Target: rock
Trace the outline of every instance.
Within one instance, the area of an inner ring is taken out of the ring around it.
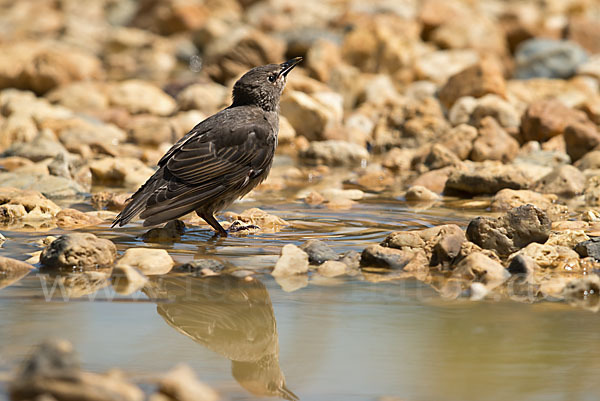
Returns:
[[[311,141],[327,139],[326,131],[341,126],[343,114],[343,100],[340,94],[332,92],[322,92],[311,95],[297,91],[293,91],[286,94],[281,101],[281,113],[290,123],[298,135],[302,135]]]
[[[457,99],[449,110],[448,113],[448,119],[453,126],[457,126],[461,124],[465,124],[470,123],[472,114],[478,104],[478,99],[471,96],[464,96]]]
[[[471,165],[467,169],[459,168],[455,168],[451,171],[445,184],[444,192],[458,191],[473,194],[494,194],[500,190],[505,188],[516,189],[527,189],[531,184],[531,179],[522,171],[512,166],[494,163],[485,162]]]
[[[600,28],[594,18],[583,16],[575,16],[570,18],[567,30],[567,38],[581,46],[591,54],[595,54],[600,53]]]
[[[412,186],[422,186],[440,195],[444,190],[447,181],[449,176],[454,169],[454,167],[445,167],[445,168],[434,170],[429,171],[424,173],[419,176],[412,182]]]
[[[526,255],[518,254],[512,258],[510,263],[507,269],[511,275],[519,275],[525,277],[529,277],[536,271],[540,269],[539,265],[530,257]]]
[[[32,190],[39,191],[46,197],[51,199],[72,198],[84,195],[87,191],[75,181],[63,177],[51,176],[43,174],[35,174],[24,172],[22,173],[0,173],[0,187],[12,187],[27,191]]]
[[[393,148],[383,156],[382,166],[391,170],[403,172],[411,170],[412,161],[416,154],[415,149],[404,149],[395,147]]]
[[[227,266],[224,262],[218,259],[200,258],[202,259],[195,259],[191,261],[179,266],[174,269],[178,272],[187,273],[194,273],[196,276],[199,272],[201,275],[212,275],[219,274],[225,270]]]
[[[487,289],[492,289],[500,285],[510,277],[510,273],[498,262],[490,258],[481,252],[476,252],[467,256],[459,262],[453,271],[453,276],[484,283]]]
[[[562,134],[567,126],[574,123],[587,121],[587,118],[583,112],[568,107],[559,101],[551,99],[547,100],[542,100],[531,103],[523,115],[521,121],[521,133],[525,141],[535,141],[544,142],[555,136]]]
[[[430,266],[443,265],[453,263],[461,251],[462,246],[466,239],[464,231],[456,225],[450,224],[448,225],[439,226],[439,231],[432,239],[428,240],[428,244],[434,244],[432,250],[432,254],[430,262]]]
[[[573,249],[580,243],[588,240],[591,238],[585,234],[583,230],[564,230],[559,232],[552,232],[549,238],[545,244],[548,245],[562,246]]]
[[[158,387],[159,392],[169,397],[170,400],[177,401],[217,401],[219,397],[215,391],[207,385],[199,381],[191,368],[186,365],[179,365],[169,372],[159,380]]]
[[[240,215],[232,212],[225,213],[225,217],[230,221],[234,221],[238,220],[251,225],[259,226],[263,232],[276,232],[289,225],[289,223],[277,216],[268,213],[258,208],[252,208],[243,211]]]
[[[281,251],[281,255],[276,264],[274,269],[271,274],[275,277],[283,277],[306,273],[308,270],[309,258],[308,254],[298,247],[292,244],[286,244]]]
[[[67,153],[67,152],[60,142],[56,141],[53,133],[47,130],[44,130],[33,139],[33,141],[24,143],[15,143],[3,152],[2,157],[16,156],[26,158],[35,162],[54,157],[61,153]]]
[[[152,31],[165,36],[181,32],[194,31],[202,27],[210,14],[210,10],[203,3],[187,2],[168,1],[157,3],[150,3],[142,7],[135,9],[135,14],[131,16],[132,18],[131,24],[136,27]]]
[[[600,150],[595,150],[587,153],[580,159],[574,163],[575,167],[576,167],[582,171],[584,171],[588,169],[592,170],[593,169],[600,170]]]
[[[506,256],[524,247],[533,242],[544,243],[548,238],[550,233],[551,223],[546,214],[541,210],[532,205],[526,205],[512,209],[504,215],[497,219],[486,217],[478,217],[472,220],[468,225],[466,233],[469,240],[483,248],[495,250],[501,256]]]
[[[369,159],[369,152],[363,147],[353,143],[335,140],[328,140],[330,141],[311,142],[308,148],[300,152],[299,157],[312,163],[318,163],[330,166],[343,165],[360,165]]]
[[[556,203],[558,197],[553,194],[542,194],[534,191],[526,190],[520,190],[504,189],[495,194],[491,204],[491,210],[497,212],[505,212],[514,208],[528,204],[532,204],[544,211],[548,214],[556,216],[567,212],[566,206],[563,206]]]
[[[587,186],[584,192],[584,198],[587,205],[594,206],[600,206],[600,176],[594,176],[589,179]],[[598,215],[598,212],[594,213]],[[592,220],[594,219],[589,219]]]
[[[600,145],[600,132],[596,126],[588,121],[583,123],[574,123],[567,126],[564,132],[564,136],[567,152],[574,162],[578,160],[595,147]]]
[[[449,77],[456,74],[479,61],[479,56],[476,51],[469,49],[445,49],[427,53],[419,57],[415,63],[415,73],[419,79],[428,80],[432,81],[440,85],[445,83]]]
[[[160,275],[168,273],[172,268],[174,264],[173,260],[166,250],[162,249],[142,248],[128,248],[117,264],[117,266],[127,266],[137,268],[142,273],[146,275]]]
[[[450,166],[456,166],[460,164],[460,159],[452,152],[440,144],[435,144],[430,147],[429,151],[421,156],[415,157],[412,162],[415,166],[415,170],[422,171],[435,170]]]
[[[27,275],[31,271],[35,268],[28,263],[23,262],[15,259],[0,256],[0,289],[8,286],[14,283]],[[0,240],[0,247],[2,242],[5,242]]]
[[[137,145],[146,146],[151,146],[155,147],[165,143],[174,143],[178,138],[173,124],[166,118],[150,115],[140,115],[132,117],[127,126],[129,140]]]
[[[300,247],[303,251],[307,253],[309,258],[309,262],[315,264],[321,264],[327,261],[333,260],[337,260],[340,258],[335,251],[328,246],[325,242],[315,239],[311,239],[302,244]]]
[[[213,114],[226,106],[229,100],[229,91],[227,87],[213,82],[208,82],[204,83],[194,84],[186,88],[177,95],[177,102],[180,110],[199,110],[207,114]]]
[[[32,166],[34,163],[28,159],[18,156],[12,156],[8,157],[0,158],[0,170],[9,172],[18,169],[22,167]]]
[[[550,173],[539,180],[534,187],[536,191],[548,194],[555,194],[564,197],[573,197],[583,193],[586,183],[585,175],[576,168],[570,165],[562,165],[557,167]]]
[[[92,195],[91,203],[94,208],[98,210],[103,210],[105,209],[111,211],[120,212],[125,206],[127,202],[131,195],[130,193],[117,193],[101,192],[97,192]]]
[[[361,267],[380,267],[401,270],[408,264],[414,255],[412,252],[408,252],[403,250],[386,247],[379,245],[370,245],[364,249],[361,255],[361,261],[360,263]]]
[[[104,222],[103,220],[95,216],[84,213],[75,209],[66,208],[62,210],[56,214],[57,225],[62,228],[78,228],[82,227],[98,225]]]
[[[488,94],[476,100],[476,105],[470,116],[470,123],[475,126],[480,126],[482,120],[488,117],[492,117],[502,127],[508,130],[514,131],[518,131],[519,127],[521,124],[521,118],[520,114],[513,105],[499,96],[492,94]]]
[[[333,260],[329,260],[318,266],[317,270],[319,274],[325,277],[335,277],[340,276],[345,274],[348,268],[346,264],[342,262]]]
[[[477,129],[470,125],[464,124],[460,124],[455,127],[445,132],[439,140],[439,143],[452,152],[461,160],[464,160],[468,158],[473,148],[473,142],[478,134]]]
[[[543,244],[532,242],[512,257],[513,258],[519,255],[523,255],[532,259],[541,269],[551,269],[568,273],[578,272],[581,270],[579,260],[579,255],[574,251],[568,247]]]
[[[92,175],[93,185],[109,185],[125,187],[137,187],[145,182],[155,171],[148,167],[139,160],[133,158],[119,157],[115,158],[109,157],[100,160],[92,161],[89,165]]]
[[[60,236],[46,247],[42,252],[40,259],[41,264],[48,268],[53,268],[73,270],[91,270],[112,265],[116,258],[116,246],[109,240],[99,238],[90,233],[72,233]]]
[[[539,38],[534,38],[521,43],[518,47],[515,54],[515,63],[516,63],[514,75],[516,79],[550,78],[567,79],[574,75],[578,66],[587,60],[587,54],[583,49],[573,42]]]
[[[417,185],[412,185],[414,186],[409,187],[405,195],[405,200],[412,202],[434,201],[440,199],[439,195],[425,187]]]
[[[87,112],[107,109],[109,104],[108,97],[103,87],[95,82],[73,82],[69,84],[58,87],[44,96],[52,103],[61,105],[71,110],[78,112]]]
[[[176,103],[174,99],[165,93],[159,88],[151,84],[144,81],[134,80],[129,80],[117,84],[109,88],[108,94],[111,105],[118,107],[122,107],[132,114],[148,113],[163,116],[171,115],[176,109]]]
[[[477,98],[489,94],[496,94],[502,97],[506,97],[506,90],[505,81],[501,71],[495,63],[490,60],[482,60],[479,63],[467,68],[456,74],[451,76],[439,92],[439,99],[448,109],[460,98],[466,96],[471,96]]]
[[[304,202],[309,205],[319,205],[325,202],[325,198],[319,193],[315,191],[311,191],[305,198],[304,196]]]
[[[111,275],[111,279],[112,285],[116,292],[122,295],[130,295],[144,287],[148,281],[148,280],[143,274],[133,267],[128,265],[118,265],[113,268]]]
[[[322,82],[328,82],[330,78],[331,72],[337,65],[341,64],[341,55],[339,46],[331,41],[326,39],[317,39],[309,49],[306,55],[306,68],[310,71],[312,76],[318,79]]]
[[[173,220],[166,223],[164,227],[159,227],[151,229],[142,235],[143,240],[147,242],[171,242],[178,241],[185,232],[186,228],[184,222],[179,220]]]
[[[578,243],[575,247],[575,251],[583,258],[587,257],[591,257],[600,262],[600,237],[595,237],[588,240]]]
[[[134,385],[129,383],[116,371],[103,375],[80,371],[80,364],[71,344],[63,340],[51,340],[43,343],[39,346],[23,365],[18,376],[9,386],[11,400],[18,401],[47,399],[59,401],[73,400],[84,401],[142,401],[145,397],[141,389]]]
[[[46,198],[39,192],[31,190],[20,190],[15,188],[5,187],[0,187],[0,221],[5,222],[23,218],[27,220],[43,220],[50,219],[60,212],[60,207],[50,200]]]
[[[505,163],[513,159],[516,155],[519,149],[519,143],[506,132],[497,122],[493,117],[486,117],[480,121],[479,135],[473,143],[473,148],[471,152],[470,158],[475,161],[494,160],[501,161]]]

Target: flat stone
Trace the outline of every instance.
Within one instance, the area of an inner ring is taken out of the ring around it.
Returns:
[[[511,166],[500,164],[488,163],[472,164],[467,169],[461,168],[454,168],[449,175],[445,185],[444,192],[451,191],[457,191],[472,194],[494,194],[500,190],[505,188],[516,189],[526,189],[532,184],[532,180],[522,171]]]
[[[541,193],[550,194],[555,194],[559,196],[571,198],[583,193],[586,185],[586,179],[583,173],[575,167],[571,165],[560,165],[547,175],[542,178],[535,184],[534,188]]]
[[[146,275],[162,275],[168,273],[172,268],[174,264],[173,260],[166,250],[162,249],[144,248],[129,248],[117,262],[117,266],[121,266],[126,265],[137,269],[142,273]]]
[[[361,267],[381,267],[401,270],[409,263],[413,256],[413,253],[397,249],[375,245],[370,245],[364,249],[361,255]]]

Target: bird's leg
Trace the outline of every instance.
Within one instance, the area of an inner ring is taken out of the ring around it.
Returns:
[[[198,216],[205,220],[206,222],[216,230],[218,234],[224,237],[227,237],[228,235],[227,231],[222,227],[214,217],[212,214],[208,213],[201,213],[195,212],[199,215]]]

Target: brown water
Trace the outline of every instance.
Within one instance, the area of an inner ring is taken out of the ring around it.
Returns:
[[[117,367],[131,373],[134,381],[141,382],[180,363],[190,364],[201,379],[216,388],[226,400],[270,399],[266,395],[283,394],[286,387],[302,400],[375,400],[388,394],[406,400],[598,400],[600,385],[596,377],[600,362],[600,316],[559,303],[526,304],[509,302],[445,300],[427,285],[412,280],[373,284],[354,277],[326,280],[312,275],[308,286],[292,293],[285,292],[265,271],[274,265],[281,247],[287,243],[299,244],[312,237],[324,240],[337,251],[361,250],[368,244],[380,242],[390,231],[421,228],[451,222],[465,225],[470,217],[482,214],[483,210],[457,209],[455,201],[418,212],[392,196],[368,197],[346,212],[309,207],[288,196],[266,197],[239,203],[231,209],[237,212],[256,205],[295,224],[277,233],[215,239],[207,229],[191,226],[180,242],[169,244],[146,244],[137,237],[145,231],[138,224],[112,231],[107,225],[93,230],[96,235],[113,240],[121,253],[130,246],[159,246],[167,249],[178,263],[205,256],[217,257],[235,267],[260,271],[251,281],[229,276],[208,278],[174,275],[153,279],[150,288],[127,297],[117,296],[109,286],[83,297],[64,302],[59,286],[53,289],[53,279],[36,273],[0,291],[0,372],[13,368],[27,355],[32,346],[51,336],[73,341],[87,370],[102,371]],[[8,239],[1,254],[23,260],[39,248],[34,241],[63,232],[57,228],[47,232],[1,231]]]

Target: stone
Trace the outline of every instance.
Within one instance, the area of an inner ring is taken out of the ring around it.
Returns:
[[[280,276],[276,276],[275,280],[281,287],[283,291],[288,292],[293,292],[305,287],[308,286],[309,280],[308,275],[302,274],[303,275]]]
[[[311,141],[328,139],[326,131],[341,126],[343,114],[343,100],[340,94],[332,92],[321,92],[310,95],[297,91],[290,91],[282,99],[280,105],[281,109],[281,113],[290,123],[298,135],[302,135]]]
[[[490,94],[495,94],[505,98],[506,94],[506,84],[502,72],[495,63],[490,60],[483,60],[478,63],[465,69],[450,77],[446,83],[440,88],[439,95],[440,102],[449,109],[459,98],[466,96],[471,96],[477,98]]]
[[[582,48],[573,42],[558,40],[538,38],[534,38],[521,43],[518,47],[515,54],[515,68],[514,77],[517,79],[550,78],[567,79],[574,75],[578,66],[587,60],[587,54]]]
[[[593,169],[600,170],[600,150],[594,150],[587,153],[581,158],[576,162],[573,165],[582,171],[584,171],[588,169],[592,170]]]
[[[405,172],[411,170],[412,162],[413,158],[417,155],[414,149],[406,149],[394,147],[383,155],[382,166],[386,168],[394,171]]]
[[[318,266],[317,270],[319,274],[325,277],[335,277],[340,276],[346,274],[346,271],[348,268],[346,264],[342,262],[333,260],[329,260]]]
[[[95,82],[91,82],[79,81],[58,87],[46,94],[45,96],[51,103],[58,104],[74,111],[81,112],[88,112],[107,109],[109,104],[108,97],[103,87]]]
[[[485,284],[486,288],[491,289],[499,286],[510,277],[510,273],[499,263],[481,252],[476,252],[467,256],[458,263],[453,271],[453,276],[475,281]]]
[[[434,144],[430,147],[428,152],[416,157],[412,160],[415,170],[420,171],[437,170],[446,167],[460,165],[460,159],[452,152],[440,144]]]
[[[229,91],[227,87],[213,82],[206,82],[191,85],[187,87],[177,95],[177,103],[180,110],[199,110],[209,115],[214,113],[227,106],[229,99]]]
[[[134,15],[129,16],[132,18],[131,24],[136,27],[152,31],[165,36],[182,32],[190,31],[194,31],[202,27],[211,13],[205,4],[186,1],[167,1],[169,2],[151,3],[143,7],[136,8]]]
[[[309,205],[319,205],[325,202],[325,198],[318,192],[314,191],[312,191],[304,197],[304,202]]]
[[[600,237],[594,237],[588,240],[577,243],[574,249],[582,258],[591,257],[600,262]]]
[[[308,271],[309,257],[307,253],[295,245],[291,244],[286,244],[281,251],[281,255],[276,264],[271,274],[275,277],[283,277],[306,273]]]
[[[14,259],[0,256],[0,289],[8,286],[18,281],[24,277],[32,271],[34,267],[28,263],[24,262]],[[2,242],[5,242],[0,240],[0,247]]]
[[[93,207],[97,210],[107,210],[117,212],[119,212],[124,209],[125,206],[131,195],[130,193],[97,192],[92,195],[91,199],[91,203]]]
[[[476,51],[472,49],[445,49],[427,53],[419,57],[415,63],[415,73],[419,79],[432,81],[440,85],[444,84],[449,77],[458,73],[468,67],[478,62],[480,58]]]
[[[137,187],[145,182],[155,171],[137,159],[125,157],[118,157],[116,158],[108,157],[98,160],[92,161],[89,165],[92,176],[93,185],[109,185],[129,188]]]
[[[116,107],[122,107],[132,114],[148,113],[163,116],[171,115],[176,109],[176,101],[159,88],[147,82],[138,80],[129,80],[118,83],[109,88],[108,93],[110,104]]]
[[[290,225],[290,224],[283,219],[275,215],[270,214],[258,208],[245,209],[241,214],[229,212],[225,213],[225,217],[230,221],[235,221],[237,220],[252,225],[259,226],[263,232],[276,232],[280,230],[284,227]]]
[[[315,264],[321,264],[327,261],[333,260],[337,260],[340,258],[335,251],[328,246],[325,242],[315,239],[311,239],[302,244],[300,247],[303,251],[307,253],[309,258],[309,262]]]
[[[142,273],[146,275],[162,275],[168,273],[172,268],[174,264],[173,260],[166,250],[162,249],[144,248],[129,248],[117,262],[117,266],[129,266],[137,269]]]
[[[497,252],[501,256],[507,256],[533,242],[544,243],[548,238],[550,233],[551,223],[546,214],[541,210],[532,205],[524,205],[511,210],[504,215],[497,219],[489,217],[478,217],[470,221],[466,231],[467,238],[472,242],[485,249],[491,249]]]
[[[586,183],[586,179],[583,173],[575,167],[570,165],[560,165],[551,172],[539,180],[534,187],[536,191],[548,194],[555,194],[559,196],[570,198],[583,193]]]
[[[137,116],[133,116],[127,125],[128,139],[132,142],[141,146],[150,146],[155,147],[165,143],[174,143],[178,138],[174,125],[166,118],[150,115],[141,115]]]
[[[425,187],[417,185],[412,185],[414,186],[409,187],[405,195],[405,199],[410,202],[415,202],[432,201],[439,200],[440,196],[436,193],[432,191]]]
[[[11,400],[17,401],[34,400],[47,400],[45,399],[60,401],[70,400],[87,401],[109,401],[113,400],[128,401],[142,401],[146,397],[141,389],[125,380],[122,374],[116,371],[105,374],[90,373],[81,371],[78,358],[71,344],[64,340],[48,340],[41,344],[24,363],[19,374],[8,386]]]
[[[532,180],[521,170],[509,165],[500,164],[495,162],[485,162],[470,165],[467,169],[461,168],[455,168],[451,171],[445,184],[444,192],[448,192],[457,191],[472,194],[494,194],[500,190],[505,188],[516,189],[527,189],[532,184]]]
[[[4,150],[10,146],[19,143],[28,143],[34,140],[38,134],[38,127],[29,115],[22,113],[13,113],[4,119],[0,119],[0,132],[2,132],[2,137],[0,137],[0,150]]]
[[[438,141],[438,143],[455,154],[460,160],[464,160],[468,158],[473,148],[473,142],[478,134],[477,129],[470,125],[464,124],[460,124],[455,127],[445,132]]]
[[[519,127],[521,124],[521,118],[520,114],[512,104],[501,97],[493,94],[488,94],[476,100],[476,105],[470,116],[470,124],[476,126],[480,126],[482,120],[488,117],[492,117],[502,127],[508,130],[514,131],[518,131]]]
[[[592,176],[588,181],[587,186],[584,192],[584,198],[587,205],[594,206],[600,206],[600,176]],[[593,214],[599,214],[597,212]],[[588,218],[590,215],[588,212]]]
[[[532,242],[512,257],[513,258],[517,255],[523,255],[530,258],[542,269],[551,269],[568,273],[578,272],[581,270],[579,260],[579,254],[568,247],[544,244]]]
[[[184,222],[179,220],[173,220],[168,222],[162,227],[153,228],[148,231],[142,235],[142,239],[147,242],[172,242],[180,240],[181,236],[185,233],[186,227]]]
[[[339,46],[331,41],[326,39],[317,39],[308,50],[306,57],[306,67],[311,73],[311,75],[322,82],[328,82],[330,78],[331,72],[335,67],[341,63],[341,54]]]
[[[413,252],[408,252],[403,250],[386,247],[379,245],[370,245],[362,251],[360,264],[362,268],[367,267],[377,267],[388,268],[397,270],[401,270],[409,263],[413,256]]]
[[[579,122],[584,122],[588,119],[583,112],[568,107],[559,101],[552,99],[546,99],[531,103],[523,115],[521,121],[521,133],[525,141],[535,141],[544,142],[555,136],[562,134],[568,125]]]
[[[368,160],[370,156],[367,150],[363,147],[353,143],[336,140],[323,141],[311,142],[308,148],[299,153],[299,158],[318,164],[324,164],[330,166],[343,166],[360,165]]]
[[[59,227],[64,228],[70,228],[70,229],[90,226],[94,226],[103,223],[103,220],[95,216],[84,213],[75,209],[66,208],[62,210],[56,214],[56,222]]]
[[[411,186],[421,186],[426,188],[430,190],[435,193],[440,194],[444,191],[445,186],[449,176],[454,169],[454,167],[446,167],[440,169],[428,171],[420,175],[412,182]]]
[[[18,169],[22,167],[31,166],[34,164],[31,160],[18,156],[10,156],[8,157],[0,158],[0,170],[10,172],[14,170]]]
[[[466,240],[465,232],[459,227],[456,225],[451,224],[447,225],[439,226],[439,231],[432,239],[428,240],[428,244],[433,244],[430,265],[435,266],[440,264],[444,265],[453,263],[460,254],[463,244]]]
[[[577,16],[571,17],[567,28],[567,38],[583,47],[590,54],[595,54],[600,53],[600,28],[595,20],[596,19],[581,15]]]
[[[71,270],[91,270],[112,265],[116,258],[116,247],[110,240],[99,238],[90,233],[72,233],[62,235],[48,245],[42,252],[40,259],[41,264],[47,268]]]
[[[0,220],[5,222],[23,218],[27,220],[43,220],[50,219],[60,212],[60,207],[50,200],[46,198],[39,192],[31,190],[21,190],[9,187],[0,187]]]
[[[9,173],[0,173],[0,187],[12,187],[27,191],[32,190],[41,192],[41,194],[50,199],[66,199],[80,197],[87,193],[86,189],[73,180],[62,177],[53,176],[45,174],[35,173],[25,171],[21,173],[17,172]]]
[[[478,104],[478,99],[472,96],[464,96],[457,99],[449,110],[448,113],[448,119],[453,126],[457,126],[461,124],[466,124],[470,123],[472,114]]]
[[[213,274],[211,275],[219,274],[225,270],[227,266],[224,262],[218,259],[204,258],[196,259],[174,268],[178,272],[186,273],[190,273],[204,275]]]
[[[112,269],[111,276],[111,283],[116,292],[122,295],[130,295],[138,291],[144,287],[149,280],[139,271],[135,268],[129,265],[117,265]]]
[[[559,232],[552,232],[549,238],[545,244],[550,245],[562,246],[573,249],[575,248],[577,244],[581,243],[590,239],[590,237],[582,230],[564,230]]]
[[[526,255],[516,254],[511,260],[507,269],[511,275],[519,275],[525,277],[530,277],[535,272],[540,269],[539,265],[530,257]]]
[[[498,191],[491,201],[491,210],[495,212],[505,212],[514,208],[528,204],[532,204],[550,215],[559,215],[567,212],[566,206],[563,206],[556,203],[558,197],[554,194],[544,194],[529,190],[513,190],[508,188]]]
[[[505,163],[513,159],[516,155],[519,149],[519,143],[504,130],[493,117],[485,117],[480,122],[479,134],[473,143],[473,148],[469,157],[474,161],[497,160]]]
[[[426,244],[426,240],[423,236],[423,231],[397,231],[389,234],[381,244],[382,246],[394,248],[404,250],[411,250],[415,249],[424,248]]]
[[[567,126],[564,132],[564,137],[566,145],[566,149],[568,154],[575,163],[578,160],[595,147],[600,145],[600,132],[593,122],[585,121],[587,122],[574,123]]]
[[[193,370],[188,365],[179,365],[158,380],[158,391],[162,394],[168,396],[170,400],[177,401],[217,401],[219,397],[216,391],[198,380]]]
[[[53,133],[48,130],[44,130],[37,135],[31,142],[23,142],[15,143],[4,151],[2,154],[3,157],[16,156],[25,158],[30,160],[36,162],[49,158],[53,158],[62,153],[67,153],[67,151],[61,143],[57,141]]]

